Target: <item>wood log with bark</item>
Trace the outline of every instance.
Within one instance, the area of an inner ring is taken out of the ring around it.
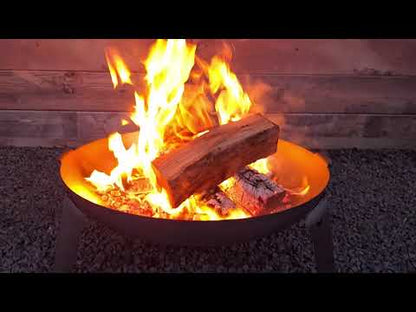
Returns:
[[[247,167],[235,174],[232,183],[227,183],[222,189],[224,192],[234,203],[248,211],[253,216],[257,216],[266,213],[277,206],[282,200],[286,193],[279,185],[265,175],[260,173],[253,169]]]
[[[233,175],[245,166],[257,160],[268,156],[276,152],[279,133],[279,126],[259,114],[254,114],[236,122],[232,122],[212,129],[207,133],[184,145],[154,160],[153,164],[159,184],[166,190],[172,207],[177,207],[192,194],[199,193],[213,188],[220,183]]]

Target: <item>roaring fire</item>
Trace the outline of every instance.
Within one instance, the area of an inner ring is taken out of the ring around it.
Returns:
[[[214,56],[209,64],[195,55],[197,46],[181,39],[176,40],[157,40],[151,48],[147,58],[143,63],[146,71],[144,80],[145,88],[142,92],[134,91],[135,105],[130,118],[139,128],[138,139],[128,149],[124,146],[121,135],[117,133],[111,134],[108,139],[108,149],[114,153],[118,165],[108,174],[95,170],[87,179],[107,199],[106,193],[117,192],[116,189],[126,193],[128,198],[142,204],[146,204],[152,208],[152,217],[181,218],[190,214],[197,214],[199,220],[210,220],[244,218],[249,217],[248,213],[237,207],[224,216],[208,206],[196,195],[191,196],[178,207],[171,207],[166,191],[158,185],[152,165],[153,160],[187,142],[206,133],[214,126],[237,121],[249,113],[252,103],[249,96],[244,91],[237,77],[230,69],[231,50],[226,48],[222,55]],[[133,84],[130,71],[118,52],[113,49],[108,49],[105,54],[114,88],[122,84]],[[270,173],[266,157],[255,162],[249,166],[264,174]],[[130,186],[138,181],[146,181],[146,192],[138,193],[130,192]],[[233,178],[229,178],[220,185],[220,187],[233,182]],[[120,210],[125,210],[127,206],[120,204]],[[122,120],[121,124],[125,125],[130,121]]]

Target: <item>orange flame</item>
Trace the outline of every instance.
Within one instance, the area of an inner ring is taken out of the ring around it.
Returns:
[[[130,118],[140,129],[137,140],[127,150],[124,145],[120,133],[114,133],[108,137],[108,149],[114,153],[118,165],[108,174],[96,170],[86,179],[95,186],[98,191],[107,191],[114,187],[124,190],[126,181],[131,182],[134,178],[133,172],[137,172],[149,181],[151,190],[145,195],[145,199],[153,208],[155,218],[164,212],[174,218],[186,211],[192,211],[198,214],[201,220],[215,220],[232,218],[247,218],[249,214],[237,207],[226,216],[222,216],[202,202],[197,195],[191,196],[178,207],[171,207],[166,191],[157,184],[156,175],[152,167],[152,161],[161,155],[188,141],[205,134],[215,125],[237,121],[249,113],[252,103],[247,93],[245,93],[237,77],[230,69],[231,51],[227,46],[222,56],[214,56],[209,64],[195,55],[197,46],[182,39],[174,40],[157,40],[152,47],[144,63],[146,74],[144,79],[146,87],[143,93],[134,92],[135,106]],[[121,84],[129,84],[133,85],[129,69],[116,50],[108,49],[105,54],[114,88]],[[267,158],[257,161],[249,166],[266,175],[269,171]],[[233,177],[223,182],[220,186],[234,182]],[[128,124],[123,119],[122,124]]]

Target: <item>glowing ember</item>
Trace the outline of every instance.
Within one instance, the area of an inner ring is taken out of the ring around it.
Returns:
[[[226,49],[222,56],[214,56],[209,64],[196,56],[197,45],[187,43],[185,40],[157,40],[151,48],[148,56],[143,63],[146,71],[145,80],[146,89],[142,92],[134,91],[135,106],[130,118],[140,129],[137,140],[127,149],[124,145],[120,133],[113,133],[108,138],[108,147],[117,160],[117,166],[108,174],[95,170],[85,179],[95,186],[103,205],[126,212],[155,217],[200,220],[212,220],[246,218],[250,216],[244,209],[237,207],[232,209],[225,215],[221,215],[211,207],[197,194],[190,197],[178,207],[170,207],[166,191],[157,184],[155,172],[152,167],[152,161],[161,155],[208,132],[214,126],[236,121],[248,114],[252,106],[252,102],[235,75],[230,69],[231,49]],[[105,54],[114,88],[122,84],[133,84],[130,71],[116,50],[108,49]],[[266,175],[270,173],[266,157],[255,162],[249,166]],[[220,184],[220,187],[234,182],[232,177]],[[296,194],[305,195],[308,190],[303,189]],[[128,124],[128,120],[121,120],[122,125]]]

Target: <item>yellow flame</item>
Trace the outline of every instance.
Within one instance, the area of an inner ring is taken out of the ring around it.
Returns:
[[[295,194],[297,195],[304,196],[308,193],[310,189],[310,185],[308,184],[303,190]]]
[[[132,82],[130,78],[131,74],[125,63],[121,57],[115,49],[108,48],[105,55],[109,69],[114,89],[118,86],[119,82],[119,78],[121,83],[130,84],[132,85]]]
[[[122,176],[131,177],[133,169],[139,170],[151,183],[153,190],[147,197],[148,202],[170,214],[177,213],[180,209],[173,210],[169,203],[166,191],[158,187],[155,175],[151,163],[167,146],[165,139],[165,132],[175,115],[184,91],[184,85],[194,64],[196,46],[188,44],[183,40],[157,40],[145,62],[146,74],[145,78],[148,90],[146,97],[135,92],[135,110],[131,116],[131,120],[140,127],[138,139],[128,150],[124,147],[121,137],[118,133],[109,136],[108,146],[117,158],[118,163],[109,176],[104,173],[94,171],[87,180],[94,184],[100,191],[116,185],[123,190]],[[114,82],[117,78],[114,73],[117,73],[123,83],[131,83],[129,78],[130,72],[117,54],[112,52],[111,56],[114,63],[109,62],[109,68]]]
[[[144,93],[134,92],[135,106],[130,118],[140,129],[137,140],[128,149],[124,146],[121,135],[117,132],[108,137],[108,149],[114,153],[117,163],[109,175],[96,170],[86,179],[95,186],[98,191],[106,191],[116,186],[124,191],[124,181],[130,182],[135,169],[151,183],[151,191],[145,195],[156,216],[163,212],[168,213],[172,218],[179,217],[183,212],[192,211],[200,215],[202,220],[215,220],[233,218],[246,218],[250,215],[241,208],[232,209],[227,216],[222,216],[199,200],[198,196],[192,196],[177,207],[171,207],[167,192],[157,184],[156,175],[152,167],[152,161],[162,154],[167,152],[186,142],[206,134],[216,123],[213,116],[217,116],[219,125],[239,120],[250,111],[252,103],[249,97],[244,91],[236,75],[232,72],[228,63],[231,58],[231,49],[225,49],[225,55],[213,57],[210,63],[195,57],[196,45],[187,43],[184,39],[158,40],[152,46],[146,59],[143,63],[146,71]],[[116,50],[108,49],[105,54],[114,88],[121,84],[132,84],[130,71]],[[261,159],[250,166],[263,173],[267,172],[267,159]],[[235,179],[231,177],[222,183],[221,187],[234,183]],[[122,125],[128,124],[127,120],[121,120]],[[186,84],[190,79],[193,84]]]
[[[298,189],[294,190],[289,190],[289,192],[293,195],[301,196],[305,196],[309,192],[310,188],[310,183],[309,185],[308,180],[306,176],[303,176],[302,179],[302,184]]]
[[[253,163],[249,165],[249,167],[259,172],[260,173],[267,175],[270,171],[269,167],[268,166],[268,159],[266,158],[262,158],[264,159],[260,159]]]
[[[225,180],[221,183],[219,185],[220,189],[224,190],[229,188],[231,187],[235,184],[236,180],[234,177],[231,177]]]
[[[220,92],[215,104],[215,108],[218,114],[220,124],[225,124],[231,121],[238,121],[245,115],[248,113],[252,105],[250,98],[244,91],[235,74],[230,70],[229,65],[218,57],[214,57],[208,70],[211,92],[214,93]]]
[[[206,131],[203,131],[199,133],[198,133],[194,136],[195,138],[200,137],[209,132],[209,130],[204,130]]]
[[[136,145],[134,144],[128,149],[125,148],[122,138],[120,134],[116,132],[110,135],[108,139],[108,146],[109,150],[113,152],[117,160],[117,166],[111,171],[110,175],[94,170],[89,178],[85,178],[90,182],[93,183],[99,191],[104,191],[108,189],[113,185],[117,185],[120,189],[125,190],[122,181],[122,177],[125,176],[129,182],[130,181],[132,172],[136,167],[138,165],[136,156],[137,152]]]

